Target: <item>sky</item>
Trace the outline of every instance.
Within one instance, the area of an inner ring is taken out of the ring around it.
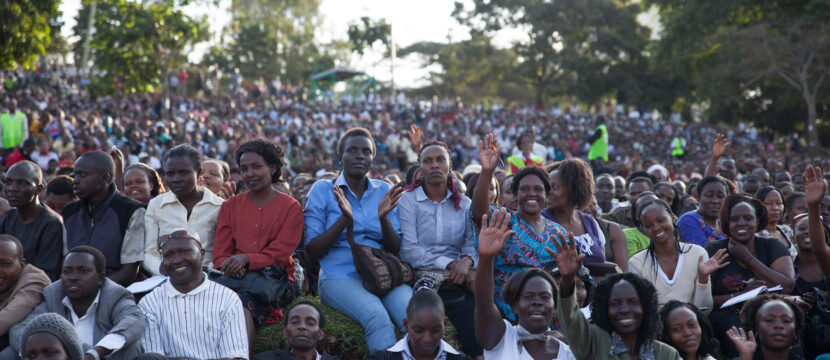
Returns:
[[[455,42],[471,38],[468,28],[459,24],[451,15],[455,0],[322,0],[319,11],[323,18],[323,24],[316,35],[318,40],[324,43],[333,39],[348,40],[347,30],[349,25],[358,22],[361,17],[366,16],[375,19],[383,18],[392,24],[394,42],[401,48],[420,41],[447,42],[448,38]],[[416,54],[407,58],[395,60],[394,77],[396,87],[414,87],[426,85],[429,72],[441,69],[433,67],[425,67]],[[380,81],[388,81],[392,76],[391,65],[389,59],[384,59],[380,51],[369,51],[363,56],[353,55],[348,64],[354,69],[366,72]],[[211,31],[224,27],[229,21],[228,10],[232,0],[219,0],[219,7],[207,6],[185,8],[186,13],[193,16],[208,15],[208,20],[212,27]],[[75,23],[74,18],[81,7],[81,0],[64,0],[60,6],[65,24],[62,30],[64,36],[70,37]],[[493,42],[496,46],[507,47],[522,36],[522,31],[509,29],[500,32],[494,36]],[[198,61],[211,43],[205,43],[195,49],[191,56],[190,61]],[[652,22],[648,17],[644,17],[644,23]],[[464,0],[463,3],[471,4],[470,0]]]

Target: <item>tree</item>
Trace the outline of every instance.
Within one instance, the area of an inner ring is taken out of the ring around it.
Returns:
[[[12,69],[19,65],[28,68],[33,67],[39,56],[44,54],[51,41],[51,31],[50,21],[58,16],[59,0],[2,0],[0,4],[0,18],[4,22],[0,28],[0,71]]]
[[[213,51],[209,57],[213,63],[224,64],[233,67],[223,69],[229,72],[236,66],[244,77],[271,79],[279,76],[284,82],[299,83],[308,78],[320,59],[329,55],[329,48],[319,45],[315,38],[315,31],[321,23],[319,12],[319,0],[296,0],[275,2],[268,0],[233,0],[231,7],[232,19],[225,32],[230,33],[231,41],[224,47],[224,51]],[[218,60],[216,56],[226,56],[225,60]]]
[[[794,0],[785,2],[770,0],[748,2],[737,0],[729,0],[714,2],[692,2],[677,0],[651,0],[647,3],[659,6],[665,30],[655,49],[655,54],[667,69],[674,69],[676,73],[685,73],[692,86],[688,89],[698,101],[708,101],[723,109],[730,104],[737,108],[756,101],[758,94],[773,93],[787,89],[802,99],[802,111],[791,109],[791,113],[804,113],[803,127],[810,147],[814,152],[819,145],[816,128],[818,113],[817,104],[828,99],[826,83],[830,70],[830,0]],[[792,131],[797,122],[788,122]],[[768,101],[778,101],[784,94]],[[777,104],[770,109],[780,109]]]
[[[438,95],[452,97],[457,96],[469,101],[492,99],[508,101],[533,101],[531,86],[518,71],[518,55],[511,49],[500,49],[491,44],[491,39],[485,36],[477,36],[471,39],[455,43],[419,42],[402,49],[398,53],[403,57],[413,53],[421,55],[425,66],[439,65],[441,70],[430,73],[429,95]]]
[[[546,97],[552,95],[573,95],[588,102],[594,102],[609,94],[623,93],[632,98],[639,96],[638,80],[647,68],[643,52],[650,31],[637,22],[636,17],[640,10],[639,5],[625,1],[603,0],[564,0],[552,1],[530,0],[474,0],[472,9],[468,11],[457,1],[454,15],[459,21],[472,27],[472,33],[490,33],[506,28],[518,28],[526,31],[527,37],[516,44],[516,50],[521,60],[521,68],[523,73],[536,89],[536,105],[541,108]]]
[[[105,72],[104,80],[109,86],[119,88],[127,92],[149,92],[161,85],[163,99],[169,95],[169,76],[171,69],[186,63],[186,51],[193,45],[207,38],[205,19],[194,19],[186,15],[180,10],[174,1],[159,1],[148,4],[143,4],[128,0],[98,0],[95,16],[95,31],[90,45],[95,68]],[[79,24],[76,28],[76,34],[80,36],[85,35],[85,28]],[[81,24],[81,18],[88,16],[88,11],[81,11],[77,22]]]
[[[377,42],[381,42],[385,47],[389,48],[391,39],[391,25],[387,23],[385,19],[373,20],[368,17],[361,17],[361,24],[353,24],[349,26],[347,33],[352,46],[352,50],[363,56],[365,47],[373,47]]]

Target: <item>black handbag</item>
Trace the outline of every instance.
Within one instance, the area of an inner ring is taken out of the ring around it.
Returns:
[[[277,305],[283,306],[286,301],[283,297],[290,287],[291,283],[284,268],[274,265],[257,270],[252,270],[247,272],[240,278],[231,277],[214,272],[209,272],[209,279],[229,288],[238,293],[244,292],[250,294],[257,303]]]

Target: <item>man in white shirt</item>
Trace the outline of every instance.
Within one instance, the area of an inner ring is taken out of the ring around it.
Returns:
[[[44,300],[24,321],[14,326],[11,331],[12,348],[19,349],[20,337],[28,322],[43,313],[57,313],[73,324],[86,354],[85,359],[132,359],[144,352],[139,341],[144,329],[145,317],[136,304],[132,294],[120,285],[106,278],[106,259],[100,251],[90,246],[79,246],[70,250],[64,260],[60,279],[45,288],[43,292]]]
[[[140,300],[139,306],[146,316],[146,324],[142,340],[147,353],[153,353],[147,358],[152,358],[158,354],[168,358],[207,359],[248,359],[249,347],[242,304],[237,294],[228,288],[211,281],[202,270],[202,263],[205,252],[202,247],[197,234],[184,230],[180,230],[159,238],[158,244],[162,255],[161,272],[168,276],[167,282],[157,288]]]

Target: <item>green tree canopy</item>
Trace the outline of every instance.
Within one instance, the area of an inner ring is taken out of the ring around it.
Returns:
[[[167,84],[171,70],[186,63],[186,51],[193,45],[208,38],[205,19],[195,19],[185,15],[176,2],[170,1],[162,1],[145,4],[128,0],[98,0],[94,23],[95,29],[90,45],[94,68],[105,72],[104,81],[108,87],[118,87],[127,92],[148,92],[160,87],[166,97],[168,89]],[[83,38],[86,34],[85,22],[90,12],[86,9],[79,13],[76,34]]]
[[[0,19],[3,19],[0,28],[0,70],[14,69],[18,64],[26,68],[33,67],[39,56],[45,54],[47,48],[51,42],[51,30],[50,22],[58,16],[59,0],[2,0],[0,4]]]
[[[772,115],[779,121],[790,126],[774,127],[787,132],[802,128],[806,133],[809,145],[814,148],[818,145],[816,122],[820,109],[819,104],[829,101],[827,79],[830,74],[830,0],[790,0],[786,1],[764,0],[755,1],[733,0],[716,1],[648,0],[645,4],[658,6],[665,28],[660,40],[653,48],[655,66],[687,85],[684,96],[700,101],[711,102],[713,112],[721,121],[754,120]],[[789,108],[789,114],[803,114],[801,121],[780,118],[783,108]],[[800,109],[794,106],[793,98],[801,98]]]
[[[638,23],[636,17],[640,10],[639,5],[626,1],[602,0],[565,0],[551,1],[529,0],[474,0],[472,9],[466,10],[461,3],[456,3],[455,17],[461,22],[472,27],[474,33],[490,33],[506,28],[518,28],[526,31],[526,38],[516,44],[522,74],[531,82],[536,90],[536,104],[541,107],[547,96],[573,96],[590,103],[595,102],[605,96],[615,94],[635,99],[643,94],[639,82],[647,69],[643,51],[649,36],[649,30]]]

